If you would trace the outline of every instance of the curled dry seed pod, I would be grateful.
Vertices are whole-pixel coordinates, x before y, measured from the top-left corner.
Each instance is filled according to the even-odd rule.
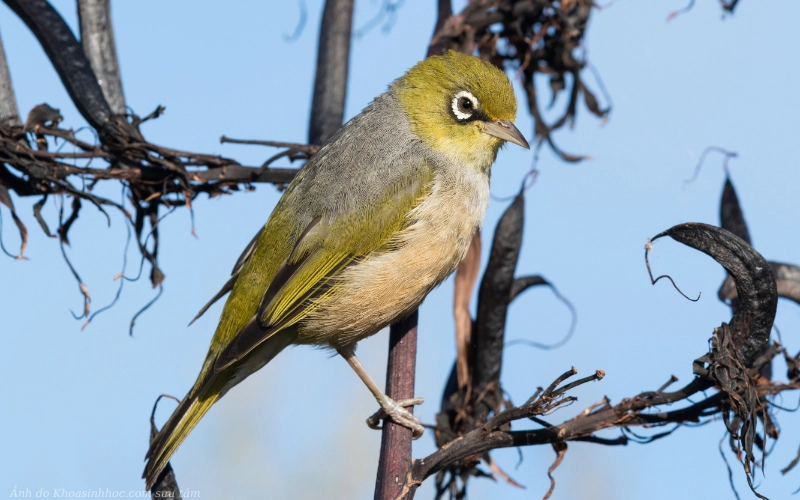
[[[458,384],[457,363],[452,369],[442,397],[441,409],[436,417],[436,441],[440,447],[474,428],[474,424],[482,422],[490,411],[499,409],[503,402],[502,392],[499,387],[499,379],[502,365],[506,312],[511,299],[515,270],[521,244],[524,219],[524,195],[521,191],[503,215],[496,227],[488,263],[479,288],[477,319],[472,323],[469,360],[470,385],[463,387]],[[474,470],[471,465],[465,465],[464,470],[450,471],[455,475],[470,474]],[[470,401],[476,397],[480,402]]]
[[[734,234],[746,242],[747,244],[752,245],[751,239],[735,189],[729,177],[726,178],[720,203],[720,217],[721,227]]]
[[[713,381],[716,387],[728,397],[728,409],[722,412],[722,417],[730,436],[732,450],[738,455],[742,452],[740,459],[747,475],[748,483],[753,493],[760,498],[765,498],[755,491],[752,481],[755,471],[756,460],[752,449],[757,440],[757,419],[760,414],[767,421],[765,408],[757,393],[756,384],[738,355],[734,331],[728,324],[723,323],[720,327],[715,329],[710,342],[710,352],[695,362],[695,372]],[[740,449],[735,446],[735,440],[739,441]]]
[[[764,258],[743,240],[726,230],[702,223],[688,223],[675,226],[655,236],[652,242],[666,235],[686,245],[701,251],[712,257],[726,269],[732,277],[738,292],[739,304],[730,323],[733,341],[737,348],[740,359],[745,366],[750,367],[753,361],[767,346],[777,307],[777,290],[772,270]]]
[[[501,370],[506,318],[514,276],[522,240],[524,217],[524,193],[522,190],[502,216],[495,231],[488,263],[479,290],[477,315],[472,335],[474,348],[473,383],[473,395],[481,394],[489,384],[498,384]],[[486,401],[493,410],[502,401],[502,392],[498,390],[495,395],[495,401]]]
[[[771,262],[769,263],[776,280],[777,292],[779,297],[790,299],[800,305],[800,267],[790,264]]]
[[[789,299],[800,305],[800,267],[795,265],[775,262],[768,262],[775,278],[778,297]],[[735,283],[732,277],[728,276],[720,288],[718,295],[719,299],[724,302],[729,301],[734,302],[738,300],[738,295]]]
[[[731,232],[752,246],[752,243],[736,191],[727,174],[720,202],[720,227]],[[722,302],[726,301],[725,297],[736,295],[735,284],[731,276],[729,274],[725,281],[721,286],[718,292],[718,296]],[[736,300],[731,300],[730,305],[735,308],[736,306]]]

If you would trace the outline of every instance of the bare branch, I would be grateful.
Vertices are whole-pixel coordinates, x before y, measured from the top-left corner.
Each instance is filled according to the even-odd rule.
[[[88,60],[113,114],[126,114],[126,109],[114,37],[110,8],[110,0],[78,0],[78,13],[83,50]]]
[[[22,124],[20,118],[6,57],[3,46],[2,39],[0,39],[0,126],[9,127],[20,127]]]
[[[712,383],[699,378],[695,379],[683,389],[670,393],[647,392],[623,400],[615,406],[605,405],[598,409],[590,408],[558,426],[550,425],[538,418],[574,401],[574,397],[565,395],[569,389],[603,377],[602,371],[563,387],[558,387],[563,381],[577,373],[573,368],[554,381],[549,388],[521,407],[510,408],[500,413],[484,424],[444,446],[425,458],[414,460],[399,498],[413,498],[416,488],[428,477],[444,469],[465,461],[474,456],[481,456],[490,450],[500,448],[583,441],[609,445],[627,444],[627,439],[604,439],[593,436],[596,431],[611,427],[654,425],[654,420],[636,418],[640,416],[659,416],[658,425],[671,422],[695,421],[715,404],[719,405],[723,398],[717,396],[709,402],[704,400],[681,411],[670,414],[667,420],[664,413],[646,414],[641,413],[648,409],[684,400],[692,395],[711,387]],[[508,430],[507,424],[527,417],[546,426],[542,429],[517,431]]]
[[[319,146],[306,144],[284,142],[278,141],[254,140],[249,140],[229,138],[223,135],[220,139],[220,143],[248,144],[249,145],[260,145],[278,148],[284,148],[312,154],[319,150]]]
[[[323,13],[319,39],[315,80],[308,139],[310,144],[325,144],[342,124],[346,93],[354,0],[326,0]]]
[[[391,326],[389,341],[389,356],[387,366],[386,395],[393,400],[409,399],[414,397],[418,311],[414,310],[407,318]],[[411,453],[412,430],[386,419],[383,424],[380,456],[374,496],[375,500],[391,500],[397,498],[400,493],[410,465]],[[413,407],[407,407],[408,411],[413,413]]]

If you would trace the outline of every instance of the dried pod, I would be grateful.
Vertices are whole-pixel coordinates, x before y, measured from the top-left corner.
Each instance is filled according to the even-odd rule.
[[[778,298],[774,275],[765,259],[743,240],[727,230],[701,223],[688,223],[675,226],[655,236],[652,241],[667,236],[709,255],[724,267],[733,278],[739,296],[739,304],[730,323],[733,341],[745,366],[749,367],[757,355],[766,348],[776,311]]]
[[[778,297],[791,300],[800,305],[800,267],[790,264],[774,262],[768,262],[775,278]],[[718,294],[719,299],[724,302],[730,301],[734,305],[738,299],[738,293],[736,289],[736,285],[732,277],[728,276],[720,288]]]
[[[720,226],[734,234],[750,245],[752,245],[750,234],[742,212],[736,191],[729,177],[726,178],[720,203]]]
[[[490,384],[499,382],[501,369],[506,318],[514,276],[522,240],[524,217],[524,195],[521,191],[500,219],[495,231],[488,263],[479,290],[477,316],[472,334],[474,347],[473,386],[473,394],[480,394]],[[501,393],[497,390],[497,399],[501,399]],[[488,405],[493,408],[498,400]]]

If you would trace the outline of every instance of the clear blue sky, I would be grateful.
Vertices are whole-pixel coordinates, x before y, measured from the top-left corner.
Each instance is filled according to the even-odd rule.
[[[799,174],[796,144],[800,72],[793,58],[800,7],[796,2],[743,0],[735,16],[722,19],[718,1],[701,0],[691,12],[667,23],[666,16],[685,1],[625,2],[594,13],[584,46],[614,99],[611,120],[604,126],[580,106],[576,128],[555,135],[564,150],[592,155],[593,161],[567,166],[543,148],[538,182],[527,194],[525,236],[518,272],[544,275],[576,304],[579,326],[570,344],[549,353],[518,345],[506,351],[503,386],[517,404],[574,364],[583,375],[604,368],[607,378],[574,391],[580,401],[549,418],[558,423],[607,395],[613,401],[661,386],[673,373],[686,383],[691,377],[691,361],[705,352],[712,329],[731,316],[714,295],[725,274],[710,258],[668,240],[658,242],[652,258],[655,273],[669,272],[689,295],[703,291],[699,303],[687,302],[665,283],[650,286],[642,257],[645,238],[686,220],[716,223],[723,177],[720,156],[711,156],[698,181],[684,187],[702,150],[713,143],[740,153],[730,166],[756,248],[771,260],[800,263]],[[145,281],[126,285],[122,301],[83,331],[68,311],[81,309],[80,297],[55,241],[44,237],[30,212],[34,199],[14,200],[30,230],[29,262],[0,258],[0,298],[4,344],[0,375],[0,498],[16,489],[140,491],[151,404],[159,393],[183,396],[196,377],[221,308],[220,302],[190,329],[185,325],[224,281],[243,247],[266,219],[280,194],[265,184],[254,192],[194,202],[198,239],[191,236],[189,214],[181,209],[163,222],[160,262],[167,276],[163,298],[138,320],[134,337],[127,336],[128,320],[154,294]],[[287,42],[301,15],[297,2],[138,1],[111,2],[127,103],[142,116],[163,103],[167,114],[142,128],[150,141],[187,150],[221,154],[257,165],[270,150],[219,144],[220,135],[302,142],[306,137],[321,0],[307,0],[308,24],[297,41]],[[371,498],[380,436],[363,424],[376,402],[343,361],[306,347],[289,350],[226,396],[204,419],[173,458],[179,484],[207,498]],[[724,433],[722,421],[699,428],[685,428],[654,444],[609,448],[575,442],[557,472],[555,499],[733,498],[717,446]],[[376,28],[354,40],[346,115],[351,117],[424,55],[433,26],[435,1],[405,0],[389,32]],[[69,127],[83,123],[33,36],[7,7],[1,6],[0,25],[21,113],[44,101],[61,110]],[[417,412],[425,423],[432,423],[454,355],[451,279],[431,294],[421,309],[417,393],[427,401]],[[95,310],[113,298],[126,232],[120,217],[107,229],[103,217],[87,206],[71,233],[70,255],[88,285]],[[520,467],[516,450],[495,451],[492,457],[528,490],[482,480],[472,481],[471,498],[541,498],[549,485],[546,472],[555,455],[549,447],[524,448]],[[533,290],[510,309],[508,339],[559,340],[569,325],[568,313],[547,290]],[[771,499],[788,498],[800,483],[799,470],[782,477],[779,471],[795,454],[800,437],[797,414],[780,413],[783,435],[758,482]],[[509,147],[501,153],[493,172],[493,195],[511,195],[533,159],[529,152]],[[388,337],[384,331],[360,345],[361,360],[382,381]],[[790,350],[797,350],[800,307],[781,301],[776,321]],[[378,1],[357,1],[355,27],[364,26],[381,7]],[[74,1],[53,2],[73,29],[77,28]],[[493,201],[484,225],[488,236],[507,202]],[[2,208],[6,246],[19,244],[6,209]],[[733,462],[734,480],[743,498],[750,498],[741,468]],[[429,434],[414,444],[415,458],[435,449]],[[530,138],[531,118],[521,111],[517,125]],[[54,227],[58,209],[51,199],[43,213]],[[166,400],[156,416],[162,424],[174,406]],[[432,484],[426,481],[417,498],[433,498]],[[117,198],[118,188],[100,191]]]

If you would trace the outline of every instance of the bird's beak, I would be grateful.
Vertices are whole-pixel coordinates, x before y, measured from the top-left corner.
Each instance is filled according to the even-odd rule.
[[[505,120],[499,120],[492,122],[484,122],[484,127],[483,132],[501,139],[518,145],[529,150],[530,148],[529,144],[521,133],[512,122]]]

